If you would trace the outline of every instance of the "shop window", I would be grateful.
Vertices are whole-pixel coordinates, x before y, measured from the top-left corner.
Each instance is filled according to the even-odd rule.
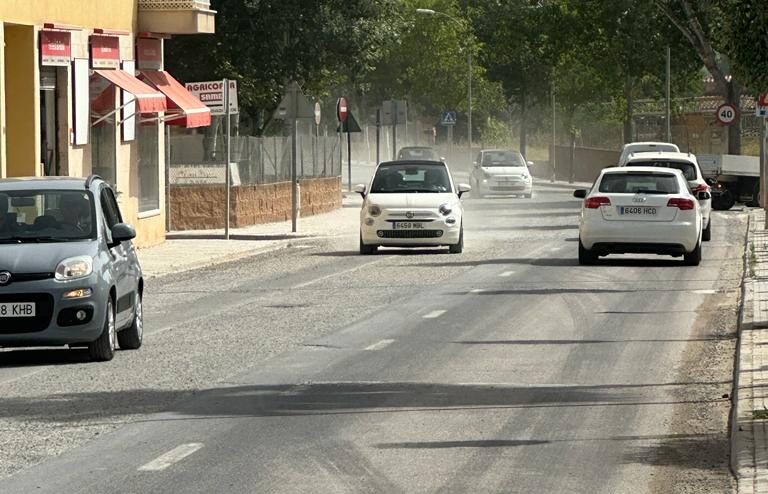
[[[93,75],[90,80],[92,166],[92,173],[99,175],[107,182],[114,186],[116,185],[116,167],[117,163],[116,146],[116,99],[115,88],[105,78]]]
[[[57,136],[59,125],[59,121],[56,103],[58,95],[57,80],[58,80],[56,67],[41,67],[40,72],[40,124],[41,146],[41,159],[43,166],[43,173],[48,176],[61,174],[59,164],[57,144]]]
[[[157,120],[141,123],[138,130],[139,168],[139,212],[146,212],[160,209],[159,156],[160,152],[159,145],[159,130]]]

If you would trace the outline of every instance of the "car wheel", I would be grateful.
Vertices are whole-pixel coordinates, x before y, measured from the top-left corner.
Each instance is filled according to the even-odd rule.
[[[463,231],[463,227],[462,225],[460,232],[459,240],[456,244],[452,245],[449,246],[449,252],[452,254],[459,254],[463,252],[464,242]]]
[[[361,255],[370,255],[374,254],[377,250],[378,247],[374,245],[367,245],[363,243],[362,237],[361,236],[359,246],[359,250]]]
[[[595,264],[598,260],[599,256],[591,250],[585,248],[579,238],[578,259],[579,265],[591,265]]]
[[[106,310],[105,321],[101,335],[94,341],[88,345],[89,354],[92,360],[97,361],[109,361],[113,359],[117,344],[116,337],[115,316],[112,298],[108,296]]]
[[[117,333],[117,338],[120,349],[125,350],[134,350],[141,347],[143,340],[143,297],[141,293],[137,293],[137,302],[136,302],[134,319],[130,327]]]
[[[716,210],[729,210],[735,203],[735,199],[730,191],[726,190],[717,196],[713,196],[712,203],[712,208]]]
[[[697,266],[700,264],[702,256],[702,245],[701,240],[692,252],[684,254],[684,261],[685,265],[690,266]]]
[[[703,230],[702,235],[702,240],[705,241],[710,241],[711,239],[711,216],[710,218],[705,229]]]

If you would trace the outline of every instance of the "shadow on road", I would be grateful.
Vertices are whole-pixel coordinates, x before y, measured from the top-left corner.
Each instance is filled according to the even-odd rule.
[[[575,256],[567,258],[504,258],[470,261],[464,261],[458,260],[454,262],[434,263],[424,263],[417,265],[421,267],[477,267],[487,265],[512,265],[517,264],[537,266],[559,267],[568,266],[579,266],[578,260]],[[601,258],[596,265],[588,266],[584,268],[593,269],[603,267],[640,267],[647,268],[680,267],[682,264],[682,260],[672,259],[648,259],[626,258]]]
[[[230,240],[259,241],[269,241],[295,239],[310,238],[312,237],[308,235],[268,234],[261,235],[259,234],[234,234],[230,235]],[[215,234],[169,233],[167,236],[167,240],[208,240],[223,239],[225,238],[223,234]]]
[[[51,365],[66,365],[82,363],[90,363],[91,359],[86,349],[69,349],[64,347],[52,349],[17,349],[0,352],[0,368],[16,368]]]
[[[709,403],[719,400],[709,399],[681,401],[661,395],[643,396],[636,391],[637,385],[514,386],[474,384],[410,383],[373,383],[336,382],[305,385],[255,385],[224,387],[195,393],[189,391],[156,389],[55,394],[41,397],[23,397],[0,399],[0,417],[21,420],[70,423],[85,420],[108,420],[131,415],[145,415],[163,410],[187,417],[259,417],[410,412],[419,410],[506,409],[617,406],[671,405],[681,403]]]
[[[466,440],[462,441],[443,441],[421,442],[384,443],[373,446],[378,449],[442,449],[465,448],[487,448],[510,447],[526,446],[550,444],[550,441],[542,440]]]

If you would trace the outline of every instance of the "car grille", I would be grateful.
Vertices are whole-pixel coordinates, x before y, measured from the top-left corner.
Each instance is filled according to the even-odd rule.
[[[443,230],[379,230],[377,233],[378,237],[383,238],[409,239],[432,238],[440,238],[443,234]]]
[[[44,330],[49,326],[52,318],[54,306],[54,298],[49,294],[10,294],[6,295],[0,295],[0,303],[21,302],[36,303],[36,317],[8,318],[4,318],[0,319],[0,334],[27,333],[36,332]]]
[[[489,187],[489,190],[494,191],[503,191],[524,190],[526,186],[512,183],[504,185],[494,185]]]

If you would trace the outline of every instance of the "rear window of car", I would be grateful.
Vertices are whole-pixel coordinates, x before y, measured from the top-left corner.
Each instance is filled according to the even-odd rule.
[[[697,180],[697,173],[695,165],[689,162],[681,161],[654,160],[633,161],[626,166],[649,166],[656,167],[677,169],[683,172],[685,179],[689,181],[693,181]]]
[[[429,160],[435,160],[435,154],[432,149],[428,148],[405,148],[400,151],[399,155],[399,159],[406,159]]]
[[[638,193],[643,192],[647,193],[670,194],[674,194],[679,193],[679,187],[677,178],[673,175],[665,173],[610,173],[604,175],[599,186],[599,191],[605,193]]]

